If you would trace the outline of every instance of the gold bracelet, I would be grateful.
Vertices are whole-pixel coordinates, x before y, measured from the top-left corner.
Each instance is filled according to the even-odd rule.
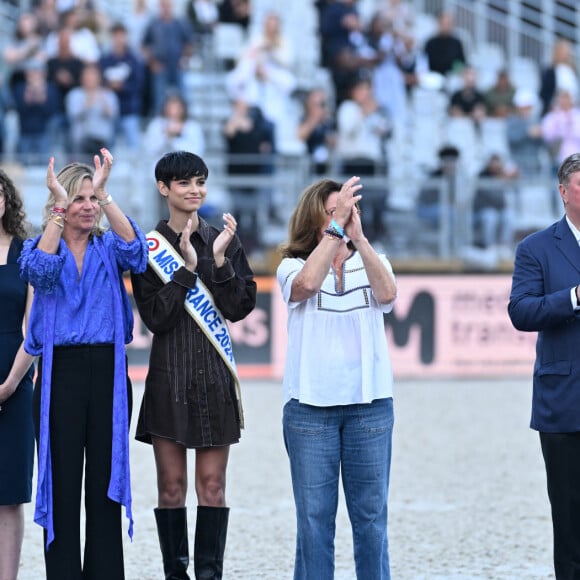
[[[102,200],[98,199],[98,205],[101,207],[108,205],[111,203],[112,203],[113,199],[111,195],[109,194],[107,194],[106,198],[105,198]]]
[[[61,215],[52,215],[50,219],[50,221],[62,229],[64,228],[64,217]]]

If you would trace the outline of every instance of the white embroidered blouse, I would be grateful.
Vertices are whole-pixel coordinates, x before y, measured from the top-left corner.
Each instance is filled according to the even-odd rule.
[[[283,388],[284,403],[293,398],[313,406],[327,406],[368,403],[376,399],[393,397],[393,375],[385,332],[383,314],[392,311],[392,304],[379,304],[374,298],[361,257],[356,251],[343,265],[343,289],[338,288],[336,274],[331,267],[318,294],[302,302],[290,302],[292,282],[304,265],[305,260],[296,258],[284,258],[277,269],[277,278],[288,307],[288,339]],[[392,266],[385,256],[380,254],[381,260],[392,274]]]

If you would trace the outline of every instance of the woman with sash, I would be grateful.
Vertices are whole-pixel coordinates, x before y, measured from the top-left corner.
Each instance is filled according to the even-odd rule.
[[[221,231],[205,222],[198,213],[206,199],[208,168],[200,156],[184,151],[166,153],[156,164],[155,175],[158,189],[168,205],[169,221],[161,220],[147,236],[149,247],[149,262],[146,272],[132,277],[134,296],[142,319],[153,335],[148,374],[136,432],[136,440],[152,444],[157,468],[158,507],[154,510],[166,579],[186,579],[189,560],[186,499],[187,491],[187,449],[195,449],[195,489],[197,497],[197,513],[194,553],[195,578],[222,578],[223,563],[229,511],[225,498],[226,472],[230,445],[238,442],[243,424],[238,380],[226,320],[234,322],[242,319],[253,310],[256,300],[256,285],[243,248],[236,234],[236,221],[230,213],[223,214],[224,226]]]
[[[127,373],[125,345],[132,340],[133,315],[123,281],[122,271],[143,272],[147,263],[147,247],[144,235],[122,211],[107,191],[106,186],[114,159],[108,149],[101,149],[101,156],[94,155],[94,168],[81,163],[69,163],[55,176],[54,157],[50,159],[47,172],[48,199],[45,210],[42,234],[25,242],[19,261],[21,277],[34,287],[34,296],[25,347],[28,353],[40,357],[33,399],[33,412],[37,435],[38,467],[35,519],[45,530],[45,565],[47,580],[71,580],[81,578],[124,580],[121,505],[125,507],[131,536],[132,525],[129,456],[129,423],[131,412],[131,386]],[[85,512],[84,557],[81,558],[80,516],[83,476]],[[104,213],[111,228],[107,232],[99,225]]]
[[[387,534],[387,507],[393,423],[393,376],[384,327],[384,314],[390,312],[396,296],[396,285],[391,266],[385,255],[377,253],[364,235],[357,203],[361,199],[359,177],[352,177],[342,185],[329,179],[321,179],[304,190],[290,219],[288,242],[282,246],[283,259],[278,267],[277,276],[288,311],[288,343],[283,388],[283,433],[290,464],[297,519],[297,531],[294,580],[334,577],[334,535],[340,476],[353,532],[354,555],[357,579],[389,580],[390,576]]]

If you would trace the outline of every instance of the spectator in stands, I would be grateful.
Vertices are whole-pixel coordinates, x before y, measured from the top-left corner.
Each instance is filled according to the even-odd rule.
[[[72,53],[71,42],[72,30],[68,28],[63,28],[58,31],[58,49],[56,54],[47,60],[47,80],[56,87],[58,94],[58,104],[51,121],[51,133],[54,139],[62,144],[64,151],[71,152],[70,138],[70,129],[65,108],[66,97],[73,88],[80,86],[80,80],[83,68],[83,61]]]
[[[407,117],[407,91],[405,77],[402,64],[408,58],[407,49],[408,45],[401,34],[395,32],[392,22],[381,12],[376,12],[371,19],[368,32],[368,39],[370,45],[382,59],[373,67],[372,80],[375,97],[382,108],[389,112],[392,119],[404,125]]]
[[[129,46],[127,28],[121,23],[116,23],[111,28],[111,47],[102,57],[100,63],[104,81],[104,86],[112,90],[117,96],[119,103],[118,133],[123,133],[128,149],[135,151],[139,149],[141,141],[141,117],[143,106],[142,98],[144,83],[144,64],[140,56],[135,53]]]
[[[412,90],[418,85],[418,67],[419,55],[415,38],[412,36],[400,36],[404,49],[398,56],[398,64],[403,74],[403,75],[407,96],[411,96]]]
[[[349,92],[349,98],[342,103],[337,111],[337,153],[341,163],[341,172],[345,175],[375,175],[386,162],[384,145],[391,132],[391,121],[386,111],[382,110],[374,95],[371,81],[361,76],[352,83]]]
[[[251,40],[248,46],[242,53],[234,69],[227,74],[226,87],[231,100],[240,99],[260,107],[264,115],[276,128],[276,136],[281,135],[286,124],[291,117],[291,96],[296,84],[296,78],[292,71],[294,56],[290,44],[282,34],[280,18],[277,14],[270,12],[265,17],[262,31],[256,38]]]
[[[374,96],[372,82],[361,76],[352,83],[346,100],[342,102],[337,111],[337,153],[341,175],[372,176],[385,174],[388,167],[385,144],[391,133],[392,123],[387,111],[382,109]],[[378,188],[368,185],[365,189],[365,210],[362,214],[362,219],[371,239],[376,240],[385,233],[383,218],[387,195],[386,188]]]
[[[580,109],[569,91],[562,89],[557,92],[554,107],[543,117],[541,126],[543,139],[549,148],[552,162],[552,172],[556,172],[560,164],[569,156],[580,151]],[[552,199],[552,206],[553,212],[556,216],[561,210],[560,195],[553,194]]]
[[[228,153],[232,156],[228,164],[229,174],[256,174],[271,173],[271,164],[264,165],[264,161],[275,152],[274,126],[265,117],[259,107],[253,105],[242,99],[237,99],[233,104],[231,115],[226,121],[222,130],[227,142]],[[236,160],[235,155],[256,155],[255,159],[249,163],[240,159]]]
[[[0,78],[0,155],[4,155],[6,151],[6,144],[8,136],[7,133],[5,119],[6,113],[12,104],[11,97],[8,90]]]
[[[319,40],[320,56],[319,63],[320,61],[321,66],[327,67],[328,65],[325,61],[325,49],[324,45],[326,40],[322,33],[322,28],[323,14],[327,7],[335,1],[333,0],[314,0],[313,4],[316,11],[317,21],[317,32]]]
[[[454,207],[456,199],[457,179],[460,156],[460,152],[455,146],[449,145],[443,145],[438,152],[439,166],[429,173],[429,182],[420,191],[417,204],[417,214],[420,220],[430,227],[435,228],[440,226],[441,217],[443,209],[441,203],[442,200],[441,191],[442,186],[448,188],[449,195],[448,200],[448,207],[451,223],[453,223],[454,217]],[[434,178],[443,178],[444,182],[434,182]]]
[[[540,94],[540,98],[542,102],[542,109],[541,113],[543,117],[550,111],[554,104],[555,97],[560,90],[566,90],[575,100],[579,95],[579,80],[573,52],[573,47],[569,41],[561,39],[555,42],[553,50],[552,60],[549,66],[545,67],[541,74]]]
[[[51,144],[50,136],[51,118],[58,109],[58,92],[55,86],[47,80],[45,63],[30,61],[26,67],[24,82],[18,84],[14,90],[14,103],[18,114],[19,124],[19,132],[18,151],[21,160],[25,165],[44,164],[46,157],[50,154]]]
[[[402,37],[414,37],[414,25],[415,17],[414,10],[410,2],[403,0],[384,0],[378,4],[377,11],[391,23],[395,35]]]
[[[503,69],[498,72],[495,84],[485,92],[484,96],[486,111],[486,116],[494,118],[505,118],[513,111],[513,100],[515,92],[515,88],[512,83],[507,70]]]
[[[156,160],[166,152],[172,151],[187,150],[203,156],[205,152],[205,137],[200,123],[189,117],[187,103],[181,94],[176,91],[167,94],[160,114],[150,120],[145,131],[144,140],[145,151]]]
[[[103,148],[111,149],[115,138],[115,129],[119,115],[119,106],[117,97],[114,92],[102,85],[102,78],[99,65],[95,63],[88,63],[83,67],[80,86],[71,90],[66,97],[65,107],[70,129],[70,140],[73,151],[79,156],[86,156],[85,159],[92,160],[95,151],[99,151]]]
[[[181,92],[171,89],[166,95],[161,111],[150,119],[146,126],[143,138],[143,147],[149,162],[152,162],[152,173],[155,162],[167,152],[184,150],[194,152],[202,156],[205,151],[205,137],[201,124],[196,120],[189,117],[187,103]],[[166,203],[160,203],[158,210],[161,217],[168,218]],[[209,205],[202,212],[208,211]],[[158,199],[162,202],[163,198]]]
[[[251,4],[250,0],[222,0],[219,5],[219,21],[225,23],[233,23],[241,25],[246,32],[248,29],[251,17]]]
[[[231,114],[224,124],[223,133],[226,140],[228,158],[227,167],[228,175],[268,175],[274,171],[275,139],[275,127],[263,114],[260,108],[242,99],[235,99]],[[235,187],[231,192],[234,205],[234,212],[237,218],[240,230],[240,235],[249,251],[257,247],[261,241],[258,226],[258,210],[265,210],[271,217],[274,211],[271,205],[271,191],[264,192],[263,185],[255,186],[244,185]],[[261,198],[267,198],[267,208],[257,206]]]
[[[193,36],[190,24],[185,17],[174,15],[173,0],[159,0],[159,13],[151,19],[145,31],[142,46],[149,71],[151,84],[152,113],[157,114],[161,111],[167,91],[176,90],[185,96],[184,74],[193,51]]]
[[[438,15],[438,29],[435,35],[428,39],[425,44],[424,51],[428,61],[428,66],[430,71],[439,73],[444,76],[451,72],[459,72],[466,66],[467,62],[462,42],[454,33],[454,21],[453,16],[450,12],[444,11]]]
[[[321,3],[320,10],[320,27],[321,61],[323,66],[331,68],[335,56],[342,48],[350,43],[351,39],[351,33],[362,32],[362,26],[357,8],[357,0],[340,0]]]
[[[80,13],[78,8],[74,7],[60,14],[60,21],[59,30],[50,34],[46,40],[46,50],[49,58],[54,56],[58,53],[59,37],[59,31],[65,28],[70,30],[70,46],[72,54],[85,63],[97,63],[100,57],[100,49],[96,34],[83,23],[80,18]]]
[[[25,72],[28,63],[42,61],[46,59],[46,54],[43,47],[43,39],[39,31],[38,22],[36,16],[30,12],[23,12],[17,20],[13,38],[4,48],[2,54],[3,59],[9,70],[8,85],[12,92],[17,84],[24,82]]]
[[[294,65],[295,57],[294,51],[291,44],[284,33],[280,14],[275,12],[268,12],[264,17],[261,30],[255,37],[251,39],[247,48],[244,56],[257,59],[266,62],[274,63],[278,66],[291,71]]]
[[[215,0],[188,0],[186,9],[191,25],[195,35],[211,35],[219,19],[219,13],[218,2]]]
[[[542,136],[542,129],[538,114],[538,98],[534,92],[528,89],[518,89],[513,98],[514,111],[506,118],[506,131],[511,158],[520,170],[520,175],[525,179],[537,177],[542,172],[542,153],[546,150]]]
[[[93,0],[77,0],[76,6],[77,10],[77,17],[81,28],[85,28],[91,31],[94,35],[99,46],[106,44],[111,25],[107,12],[99,9],[98,3]]]
[[[38,0],[35,5],[33,12],[37,20],[39,33],[43,38],[47,38],[49,34],[57,31],[59,27],[59,13],[57,7],[57,0]]]
[[[151,14],[148,8],[147,0],[134,0],[131,13],[127,17],[124,22],[128,32],[129,44],[132,49],[135,53],[141,53],[145,31],[151,19]]]
[[[477,185],[473,201],[474,223],[476,234],[475,240],[477,245],[485,249],[497,246],[505,253],[511,253],[514,241],[515,221],[515,215],[511,205],[508,201],[508,195],[513,189],[509,182],[519,178],[518,168],[513,164],[506,163],[499,154],[492,154],[479,174],[480,180]]]
[[[298,139],[305,144],[311,160],[312,172],[317,175],[324,175],[330,170],[329,166],[336,143],[336,124],[330,109],[329,99],[326,91],[321,88],[314,88],[307,93],[304,100],[303,115],[297,130]]]
[[[450,100],[449,115],[453,117],[467,117],[473,120],[477,125],[485,116],[485,103],[484,96],[477,87],[477,78],[475,69],[467,66],[462,72],[462,87],[453,93]]]
[[[573,96],[569,91],[562,89],[557,94],[554,108],[546,114],[542,121],[542,135],[545,141],[552,149],[554,157],[554,166],[559,165],[570,155],[580,151],[580,111]]]
[[[199,57],[199,62],[203,63],[207,58],[211,58],[213,54],[213,32],[219,20],[219,10],[217,0],[188,0],[186,3],[186,10],[194,35],[194,42],[195,46],[194,51]]]
[[[347,96],[349,88],[353,81],[365,71],[370,74],[374,66],[381,60],[382,56],[369,46],[363,32],[364,27],[357,9],[357,0],[337,0],[327,4],[323,9],[321,16],[321,47],[323,59],[323,65],[329,69],[332,77],[337,108]]]

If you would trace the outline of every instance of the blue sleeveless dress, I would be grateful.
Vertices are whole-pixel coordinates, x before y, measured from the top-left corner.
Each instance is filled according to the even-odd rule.
[[[33,367],[31,367],[12,396],[1,405],[0,418],[0,505],[11,505],[31,502],[34,450],[34,428],[32,412]],[[7,265],[0,265],[0,383],[4,382],[11,369],[15,356],[23,339],[22,326],[25,311],[27,284],[20,279],[17,261],[22,247],[22,241],[14,238],[9,249]]]

